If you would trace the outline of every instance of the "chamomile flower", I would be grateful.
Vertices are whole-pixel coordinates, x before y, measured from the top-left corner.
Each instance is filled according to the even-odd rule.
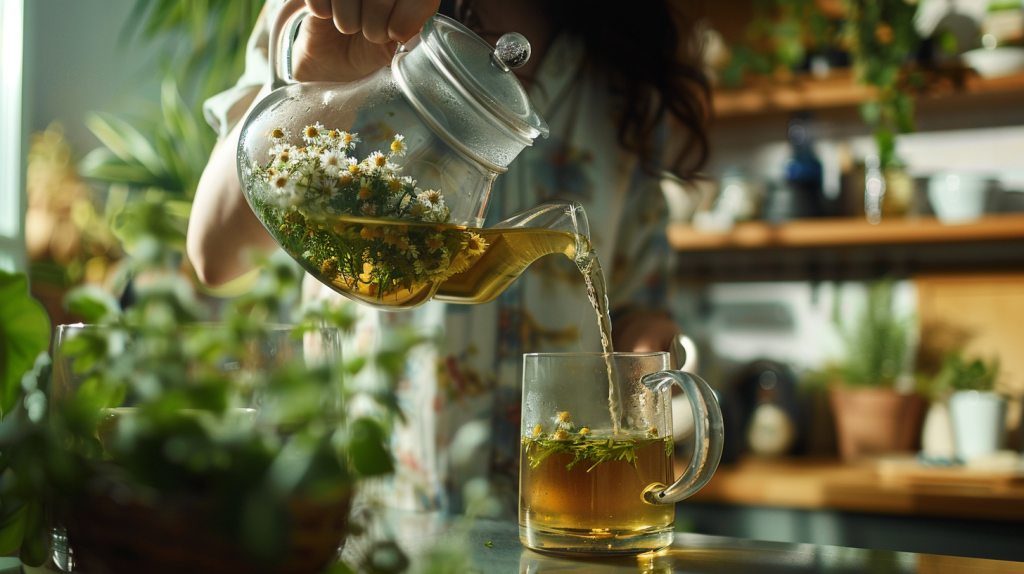
[[[382,153],[374,151],[366,159],[364,163],[369,171],[375,171],[386,166],[387,164],[387,158]]]
[[[320,166],[326,174],[332,178],[338,177],[344,163],[345,157],[335,150],[327,149],[319,156]]]
[[[475,232],[470,232],[470,236],[467,242],[466,249],[466,255],[470,257],[476,257],[483,254],[483,252],[487,249],[488,245],[485,239]]]
[[[363,204],[360,208],[360,212],[362,216],[367,217],[375,217],[378,213],[377,206],[370,202],[368,202]]]
[[[394,139],[390,146],[391,152],[396,155],[401,156],[405,154],[406,148],[404,141],[404,136],[397,133]]]
[[[532,435],[533,438],[538,438],[542,433],[542,427],[540,424],[536,424],[534,427]]]
[[[415,219],[421,219],[430,212],[430,208],[426,204],[421,201],[415,201],[408,209],[408,215]]]
[[[273,141],[282,143],[286,141],[291,137],[291,133],[288,129],[280,127],[276,127],[271,130],[266,136]]]
[[[435,212],[441,210],[444,206],[444,200],[440,191],[436,190],[429,190],[421,192],[417,195],[417,199],[426,206],[427,206],[430,211]]]
[[[572,421],[570,413],[567,411],[561,411],[556,414],[554,421],[556,428],[561,430],[570,431],[574,429],[574,425]]]
[[[276,173],[269,182],[273,190],[282,195],[289,195],[295,193],[298,181],[288,170],[283,170]]]
[[[271,156],[274,163],[287,165],[295,161],[297,154],[297,149],[293,146],[289,144],[278,144],[271,149]]]
[[[647,433],[648,438],[658,438],[659,434],[659,432],[656,426],[651,426]]]
[[[579,430],[579,434],[581,437],[585,437],[589,436],[592,432],[589,428],[585,427],[584,427]]]
[[[317,121],[314,124],[306,126],[303,131],[303,140],[310,144],[313,144],[320,140],[321,133],[325,132],[325,127]]]
[[[569,440],[570,436],[567,430],[562,429],[558,429],[554,434],[555,440],[564,441]]]

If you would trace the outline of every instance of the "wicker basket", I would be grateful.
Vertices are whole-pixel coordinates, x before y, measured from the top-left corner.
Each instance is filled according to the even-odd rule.
[[[237,544],[227,539],[212,528],[209,510],[211,504],[199,497],[181,497],[161,500],[157,505],[146,505],[136,502],[120,504],[105,496],[91,497],[67,509],[63,516],[70,546],[74,553],[75,571],[90,574],[247,574],[259,573],[288,574],[319,574],[333,561],[345,540],[352,495],[344,494],[325,501],[292,499],[288,505],[292,529],[287,551],[283,561],[270,564],[256,562]]]

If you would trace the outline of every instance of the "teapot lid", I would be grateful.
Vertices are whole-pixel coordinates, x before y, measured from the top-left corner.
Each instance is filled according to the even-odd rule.
[[[548,137],[549,132],[547,124],[534,107],[524,88],[510,69],[524,65],[530,56],[530,44],[521,34],[513,33],[502,36],[495,47],[455,20],[436,13],[425,24],[420,35],[423,45],[434,64],[447,73],[457,86],[461,86],[469,96],[510,129],[531,141],[538,136]]]

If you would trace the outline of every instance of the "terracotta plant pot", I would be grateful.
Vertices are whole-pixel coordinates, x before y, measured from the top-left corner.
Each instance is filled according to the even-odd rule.
[[[916,450],[926,402],[918,395],[904,395],[887,388],[850,388],[837,386],[831,389],[830,398],[835,417],[839,452],[843,459],[849,461],[863,456]]]
[[[68,543],[74,553],[75,571],[90,574],[258,574],[320,574],[333,562],[345,540],[351,501],[351,494],[342,494],[332,499],[315,501],[294,499],[287,504],[291,534],[283,561],[272,563],[254,561],[241,547],[215,530],[212,524],[209,501],[193,496],[180,496],[149,505],[133,501],[122,505],[106,496],[93,496],[65,509],[61,516],[67,531]]]

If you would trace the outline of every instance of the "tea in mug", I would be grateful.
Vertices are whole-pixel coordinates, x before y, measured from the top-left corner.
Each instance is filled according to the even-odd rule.
[[[670,504],[652,504],[643,497],[651,487],[663,487],[673,481],[672,437],[659,437],[655,428],[649,433],[622,433],[614,437],[595,437],[584,427],[578,432],[560,429],[554,433],[523,437],[521,450],[520,523],[531,538],[529,545],[536,549],[562,553],[588,553],[598,551],[606,553],[634,553],[658,549],[670,544],[674,523],[674,506]]]

